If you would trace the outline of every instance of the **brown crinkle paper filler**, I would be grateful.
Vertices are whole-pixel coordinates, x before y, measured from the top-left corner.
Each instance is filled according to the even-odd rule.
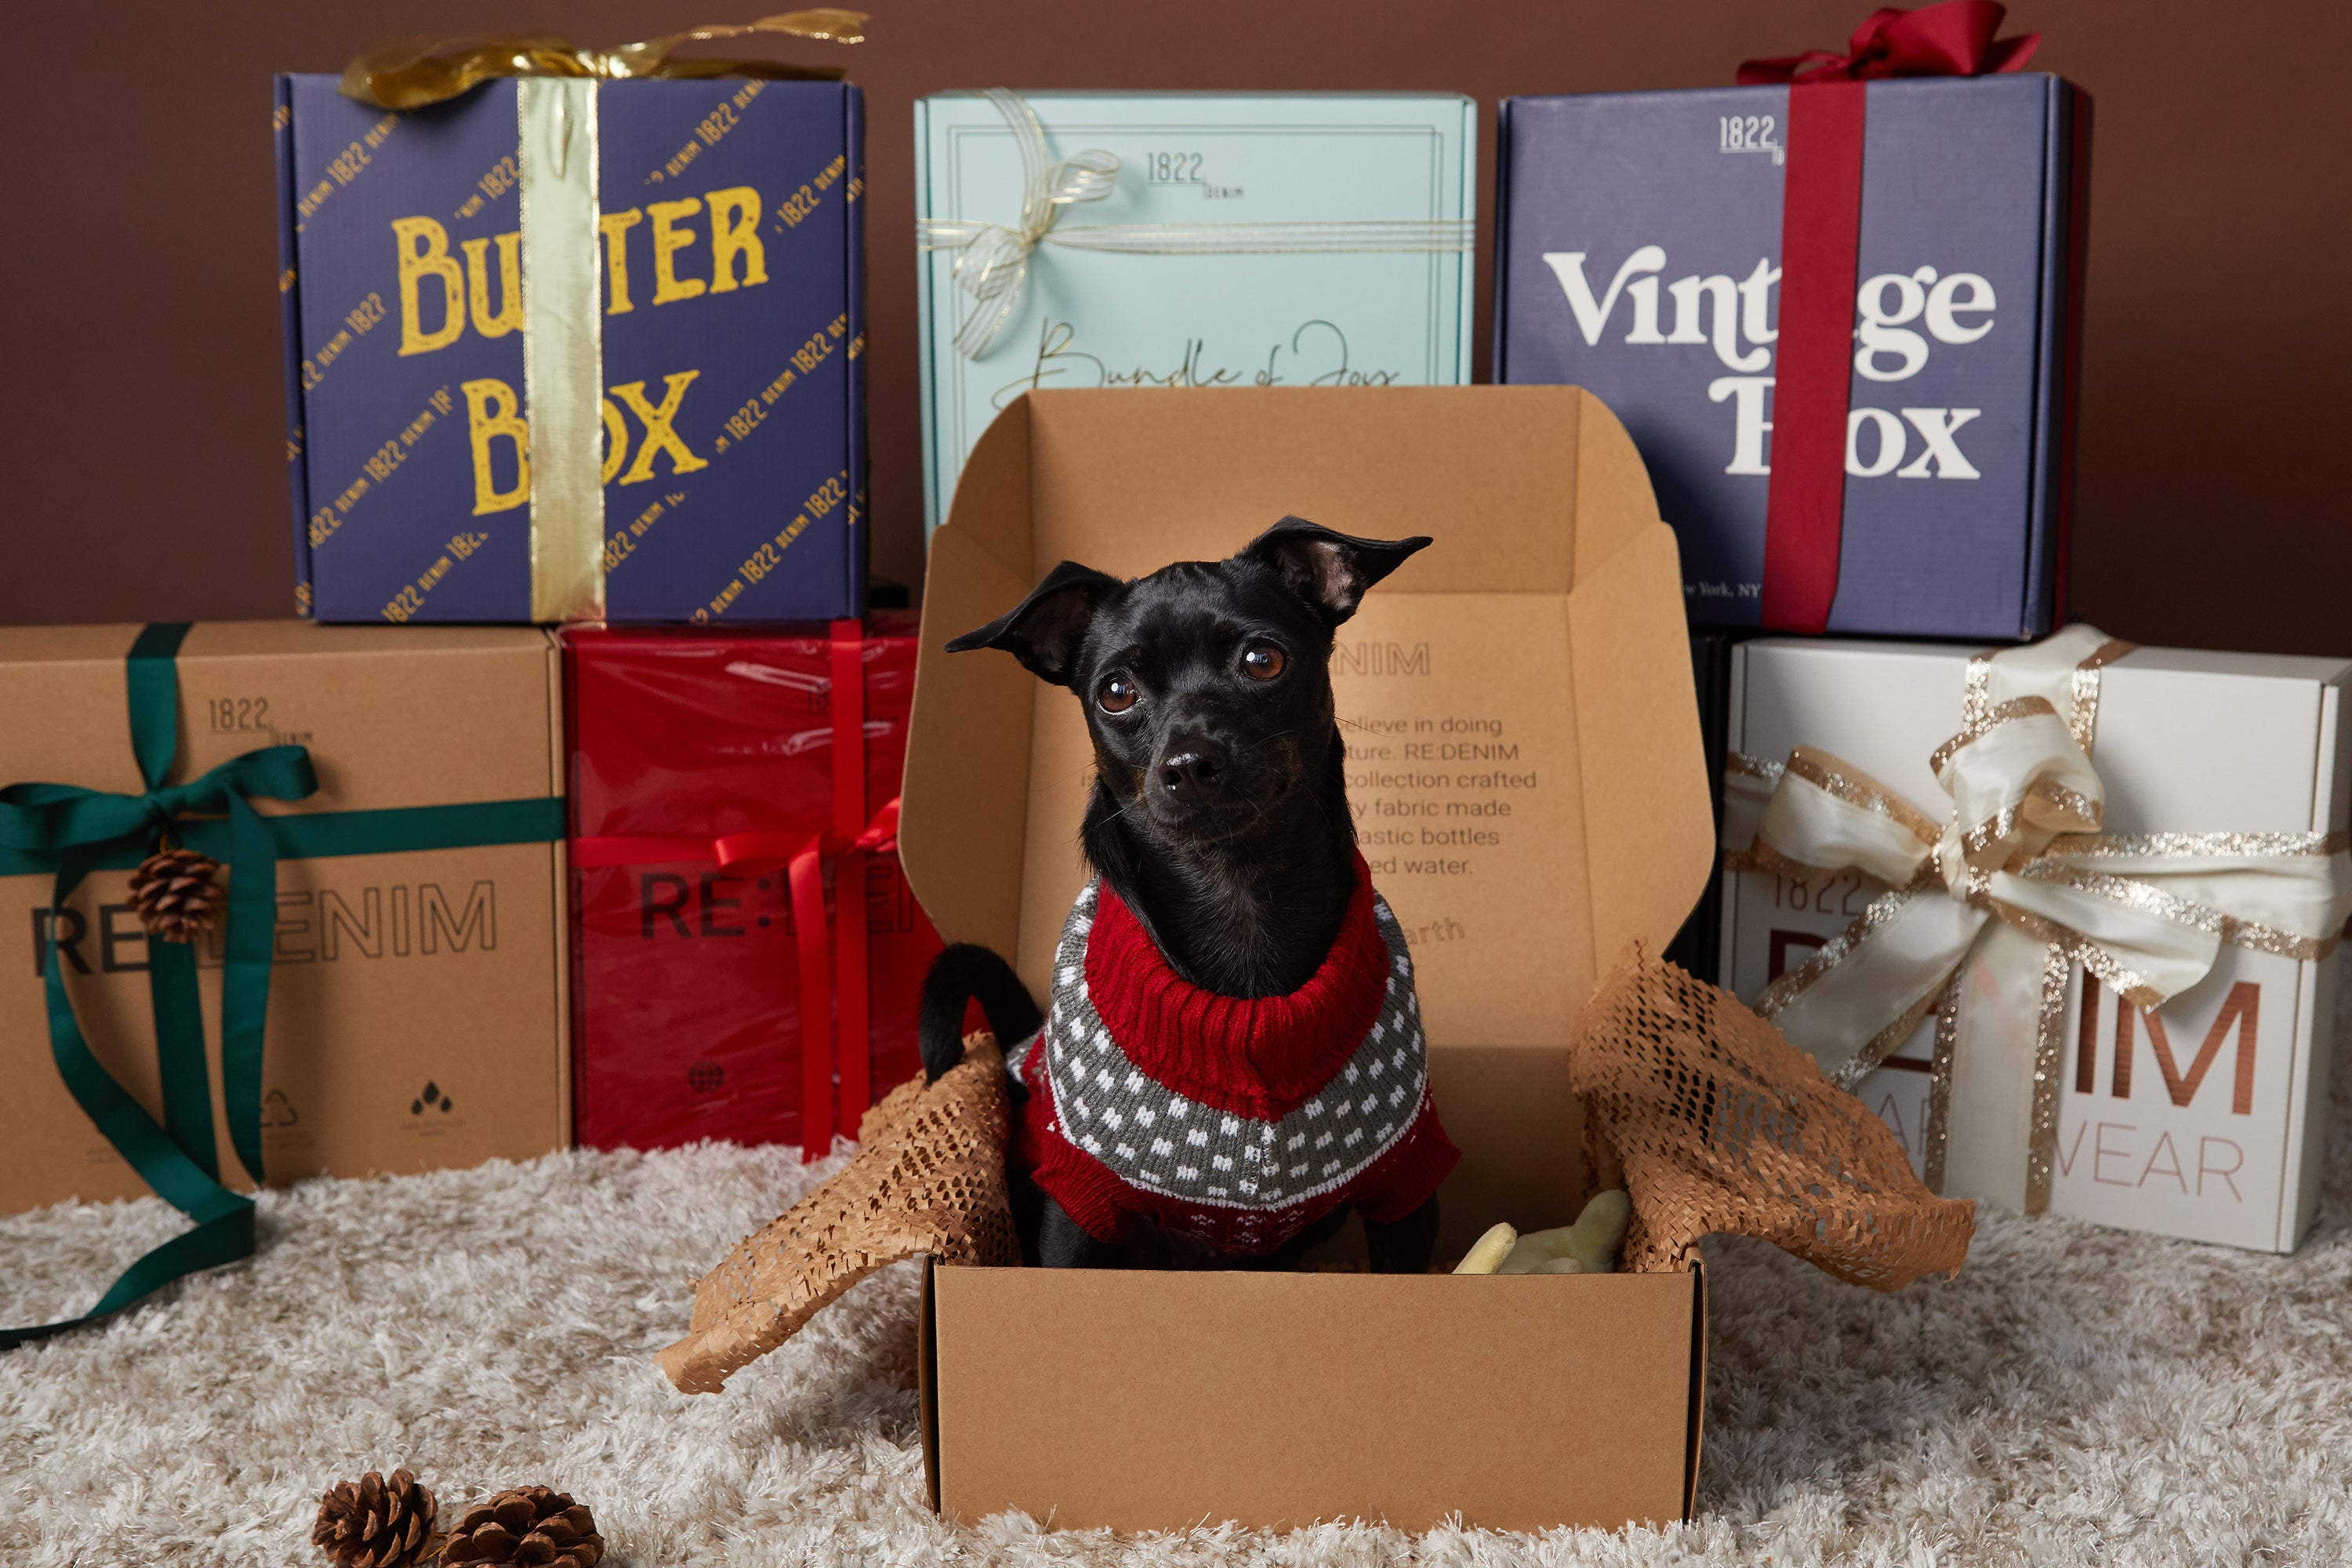
[[[927,1253],[950,1263],[997,1264],[1019,1261],[1003,1174],[1009,1109],[1002,1056],[992,1037],[977,1033],[967,1039],[964,1060],[929,1087],[919,1079],[901,1085],[866,1113],[860,1127],[860,1149],[845,1168],[780,1217],[743,1240],[697,1286],[689,1333],[656,1358],[671,1383],[687,1393],[716,1393],[731,1373],[780,1345],[824,1307],[879,1268]]]
[[[1893,1133],[1856,1098],[1829,1083],[1812,1060],[1734,997],[1649,954],[1636,942],[1587,1005],[1571,1043],[1570,1083],[1585,1106],[1584,1153],[1591,1188],[1625,1187],[1633,1209],[1621,1268],[1631,1273],[1685,1268],[1701,1237],[1722,1232],[1760,1237],[1843,1280],[1890,1292],[1926,1274],[1957,1272],[1973,1235],[1974,1203],[1936,1197],[1919,1181]]]
[[[1891,1291],[1925,1274],[1957,1272],[1972,1237],[1974,1204],[1935,1197],[1917,1179],[1894,1135],[1853,1097],[1830,1084],[1809,1058],[1734,998],[1633,945],[1580,1016],[1570,1047],[1571,1086],[1584,1103],[1584,1150],[1591,1190],[1625,1187],[1633,1210],[1620,1268],[1633,1273],[1686,1268],[1702,1237],[1724,1232],[1760,1237],[1846,1281]],[[739,1244],[697,1287],[690,1333],[657,1357],[671,1383],[687,1393],[718,1392],[729,1375],[782,1343],[850,1287],[884,1266],[928,1253],[949,1264],[1010,1264],[1019,1261],[1003,1169],[1009,1118],[1002,1055],[990,1035],[969,1037],[964,1060],[933,1085],[904,1083],[866,1115],[852,1163],[784,1215]]]

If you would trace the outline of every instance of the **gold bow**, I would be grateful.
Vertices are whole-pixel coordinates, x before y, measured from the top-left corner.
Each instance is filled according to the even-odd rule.
[[[341,92],[357,100],[390,110],[411,110],[455,98],[485,80],[502,77],[541,76],[628,79],[695,79],[735,76],[778,79],[838,80],[845,74],[840,67],[803,66],[765,59],[675,58],[671,53],[681,44],[770,34],[845,44],[862,43],[866,13],[817,7],[766,16],[747,24],[701,26],[605,50],[579,48],[560,35],[536,34],[452,38],[408,37],[381,44],[352,61],[341,76]]]
[[[1953,1123],[1965,1125],[1973,1192],[2037,1214],[2048,1205],[2054,1143],[2062,1028],[2073,965],[2080,963],[2136,1005],[2155,1008],[2205,976],[2223,942],[2313,962],[2328,954],[2352,905],[2352,874],[2342,833],[2102,835],[2105,787],[2092,763],[2102,668],[2131,647],[2080,625],[2034,646],[1979,656],[1969,663],[1963,729],[1931,759],[1946,808],[1931,815],[1832,754],[1799,745],[1783,763],[1735,755],[1727,768],[1724,848],[1728,869],[1782,870],[1801,877],[1856,870],[1888,887],[1848,930],[1765,990],[1753,1005],[1837,1081],[1852,1089],[1932,1014],[1937,1017],[1927,1134],[1926,1181],[1943,1192]]]

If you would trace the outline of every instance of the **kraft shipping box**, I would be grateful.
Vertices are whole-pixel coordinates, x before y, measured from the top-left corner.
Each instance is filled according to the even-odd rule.
[[[2314,1218],[2324,1149],[2336,964],[2325,939],[2290,943],[2313,957],[2221,941],[2209,973],[2154,1010],[2137,1005],[2074,963],[2064,993],[2046,1199],[2048,1211],[2126,1227],[2267,1251],[2292,1251]],[[2232,835],[2231,851],[2335,869],[2340,889],[2352,772],[2342,708],[2352,665],[2336,660],[2109,645],[2089,687],[2095,712],[2088,761],[2104,793],[2102,833],[2111,837]],[[1802,744],[1867,774],[1938,825],[1953,814],[1929,758],[1963,729],[1971,647],[1773,638],[1734,649],[1727,742],[1737,796],[1742,756],[1769,767]],[[1753,1005],[1770,984],[1840,940],[1887,887],[1858,868],[1726,871],[1723,898],[1722,984]],[[1855,1090],[1898,1135],[1930,1184],[1939,1004]],[[1942,1153],[1946,1194],[2017,1201],[2013,1141],[1989,1127],[1979,1135],[1952,1112]],[[1756,819],[1727,802],[1727,849],[1738,853]],[[1991,988],[1980,947],[1967,967],[1970,992]],[[2201,900],[2233,915],[2226,883]],[[2032,1041],[2007,1069],[2031,1072]],[[2152,859],[2118,875],[2163,875]],[[2066,636],[2088,646],[2098,637],[2080,627]],[[1956,1061],[1955,1094],[1971,1065]]]
[[[2062,605],[2088,149],[2087,100],[2060,78],[2038,75],[1869,81],[1862,137],[1853,304],[1826,353],[1845,384],[1841,534],[1832,532],[1828,631],[2016,640],[2046,630]],[[1753,628],[1767,613],[1767,509],[1790,345],[1781,341],[1787,235],[1790,88],[1752,87],[1507,99],[1499,111],[1495,378],[1503,383],[1571,383],[1597,392],[1623,420],[1647,460],[1664,517],[1678,531],[1692,622]]]
[[[1631,938],[1663,946],[1707,880],[1712,833],[1675,551],[1632,443],[1598,399],[1570,388],[1039,392],[1013,404],[981,441],[931,552],[900,835],[906,871],[945,940],[989,943],[1043,996],[1058,931],[1085,876],[1076,840],[1092,761],[1076,701],[997,653],[944,654],[944,640],[999,616],[1066,556],[1123,576],[1231,553],[1286,512],[1365,537],[1435,536],[1340,628],[1333,678],[1362,851],[1410,940],[1424,1013],[1435,1106],[1463,1160],[1442,1191],[1444,1258],[1498,1220],[1528,1229],[1565,1223],[1582,1198],[1579,1117],[1563,1047],[1578,1011]],[[1705,1306],[1697,1273],[1492,1279],[1328,1273],[1139,1273],[936,1267],[927,1297],[922,1357],[927,1462],[936,1506],[959,1520],[1014,1507],[1067,1527],[1182,1528],[1207,1517],[1276,1527],[1357,1515],[1421,1529],[1450,1515],[1486,1527],[1608,1526],[1685,1517],[1697,1455]]]
[[[533,628],[320,627],[291,622],[195,625],[177,651],[177,786],[261,747],[306,747],[319,788],[305,800],[251,799],[278,844],[274,931],[261,1078],[260,1144],[269,1179],[401,1173],[531,1156],[568,1145],[570,1124],[562,879],[560,669],[550,636]],[[98,1061],[155,1117],[163,1114],[147,943],[125,889],[142,845],[100,864],[58,911],[50,909],[54,877],[44,870],[1,876],[0,1044],[12,1089],[0,1110],[0,1210],[143,1195],[147,1187],[75,1102],[51,1058],[42,975],[51,933],[75,1014]],[[140,796],[143,784],[126,719],[126,659],[138,626],[0,628],[0,784],[42,781]],[[221,1069],[223,932],[219,922],[194,948],[221,1179],[250,1187],[234,1152]],[[348,854],[354,835],[466,846]]]
[[[832,81],[492,79],[448,101],[395,113],[343,97],[331,75],[277,79],[281,270],[298,609],[322,621],[655,622],[821,619],[860,613],[864,592],[863,103],[858,89]]]
[[[1025,390],[1043,389],[1460,384],[1470,381],[1477,108],[1468,98],[1441,93],[937,93],[914,103],[927,526],[945,520],[961,468],[994,416]]]

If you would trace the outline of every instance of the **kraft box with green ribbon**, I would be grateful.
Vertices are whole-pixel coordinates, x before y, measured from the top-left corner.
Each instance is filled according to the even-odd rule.
[[[1982,654],[1954,646],[1768,638],[1734,649],[1725,784],[1723,979],[1889,1123],[1937,1191],[2210,1242],[2290,1252],[2314,1218],[2325,1136],[2338,942],[2352,904],[2346,828],[2352,810],[2352,737],[2343,721],[2352,662],[2134,647],[2078,625],[2038,645]]]
[[[282,292],[298,609],[324,622],[743,622],[856,616],[864,603],[863,98],[823,56],[860,38],[858,14],[807,10],[599,51],[545,36],[386,45],[335,76],[284,75],[276,86]],[[677,46],[710,39],[754,49],[779,35],[814,63],[684,58]]]
[[[99,1296],[103,1279],[55,1281],[55,1329],[127,1305],[184,1273],[246,1257],[254,1247],[252,1186],[316,1175],[410,1172],[538,1154],[569,1143],[561,668],[550,635],[533,628],[346,628],[274,623],[0,628],[0,931],[19,946],[0,969],[0,1045],[11,1091],[0,1107],[0,1211],[157,1193],[194,1222]],[[190,941],[164,941],[133,879],[158,850],[183,850],[216,863],[223,892]]]

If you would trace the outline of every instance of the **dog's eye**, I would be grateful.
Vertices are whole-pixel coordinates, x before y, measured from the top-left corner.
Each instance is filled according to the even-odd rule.
[[[1244,651],[1241,659],[1241,666],[1244,674],[1257,680],[1271,680],[1282,674],[1286,666],[1286,657],[1281,648],[1266,641],[1250,644]]]
[[[1138,690],[1130,678],[1122,673],[1113,675],[1103,683],[1098,692],[1097,702],[1103,711],[1113,714],[1124,712],[1132,708],[1138,700]]]

